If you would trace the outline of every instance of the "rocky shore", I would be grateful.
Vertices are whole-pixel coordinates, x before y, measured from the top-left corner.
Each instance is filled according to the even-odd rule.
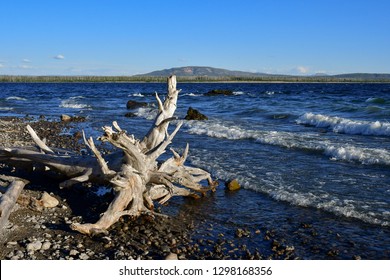
[[[0,163],[0,174],[26,177],[31,183],[26,186],[22,193],[22,198],[33,198],[38,201],[45,191],[58,201],[57,206],[36,208],[24,203],[17,204],[9,220],[8,226],[2,230],[0,237],[0,259],[82,259],[164,259],[168,258],[187,259],[294,259],[298,257],[293,246],[276,237],[272,229],[255,229],[243,227],[230,227],[226,229],[213,221],[209,221],[197,212],[197,204],[190,200],[180,198],[172,200],[169,205],[161,207],[163,213],[168,214],[168,218],[160,217],[153,218],[145,217],[134,220],[123,218],[110,229],[108,234],[91,237],[72,231],[69,226],[73,222],[93,222],[106,208],[113,196],[111,192],[101,193],[102,187],[84,183],[67,190],[61,190],[57,187],[58,181],[35,172],[34,174],[16,170],[4,163]],[[36,120],[27,118],[0,118],[0,142],[2,146],[25,146],[33,144],[25,128],[28,122],[50,146],[79,152],[85,148],[77,131],[77,122],[48,121],[43,118]],[[71,130],[76,132],[72,134],[63,133]]]

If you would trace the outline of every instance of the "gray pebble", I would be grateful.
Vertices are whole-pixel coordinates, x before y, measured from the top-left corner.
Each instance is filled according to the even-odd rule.
[[[74,256],[79,254],[79,251],[78,251],[74,249],[72,249],[69,253],[70,256]]]
[[[89,258],[89,256],[87,254],[83,253],[82,252],[79,256],[79,259],[84,260],[88,260]]]
[[[47,250],[51,247],[51,243],[47,241],[43,243],[41,249],[42,250]]]

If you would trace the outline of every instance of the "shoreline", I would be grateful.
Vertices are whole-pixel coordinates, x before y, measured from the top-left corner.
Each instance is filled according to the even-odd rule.
[[[30,174],[24,173],[19,176],[30,180],[21,195],[39,199],[44,191],[59,200],[59,205],[53,208],[35,210],[28,205],[17,205],[15,211],[11,214],[9,226],[0,234],[0,259],[70,260],[75,259],[138,259],[143,260],[164,259],[172,253],[179,259],[198,260],[207,259],[211,260],[270,259],[344,259],[387,259],[385,247],[376,252],[369,252],[366,243],[355,243],[353,236],[357,234],[372,234],[371,228],[377,230],[378,226],[361,223],[310,208],[292,206],[287,203],[275,200],[266,195],[243,188],[234,192],[225,191],[224,182],[220,182],[216,192],[199,199],[176,197],[170,200],[167,205],[156,205],[156,212],[166,215],[170,218],[156,217],[153,221],[146,217],[140,217],[134,221],[123,218],[109,229],[107,235],[87,236],[71,230],[69,226],[72,222],[94,222],[106,208],[113,198],[113,193],[107,193],[102,196],[97,195],[100,186],[88,183],[77,185],[70,189],[61,190],[57,187],[59,182],[42,173]],[[30,145],[29,135],[25,131],[26,123],[30,124],[39,135],[47,138],[49,146],[76,151],[86,148],[79,137],[67,135],[58,135],[63,129],[71,127],[77,131],[79,123],[51,121],[40,119],[9,117],[0,117],[0,143],[13,147],[15,139],[21,139],[20,146]],[[7,164],[0,162],[0,174],[16,174]],[[282,228],[276,228],[271,219],[277,219]],[[340,233],[339,228],[348,228],[350,233]],[[382,235],[389,232],[389,228],[381,228]],[[269,223],[263,222],[266,216]],[[257,199],[251,199],[255,194]]]
[[[109,234],[91,237],[72,231],[68,226],[73,222],[90,222],[95,220],[105,209],[112,198],[111,192],[102,196],[97,195],[98,186],[90,184],[79,185],[69,190],[61,190],[56,186],[58,182],[40,173],[28,174],[23,171],[19,177],[26,177],[31,181],[22,192],[22,197],[32,197],[38,199],[45,191],[60,202],[57,207],[37,210],[28,205],[17,204],[9,219],[9,224],[2,232],[0,240],[1,242],[0,259],[51,259],[55,260],[64,259],[164,259],[170,254],[174,254],[180,259],[299,259],[294,252],[294,247],[274,238],[272,229],[253,229],[237,227],[229,231],[229,238],[225,231],[217,230],[221,226],[197,214],[198,206],[213,200],[213,197],[205,197],[205,201],[179,198],[171,200],[167,206],[159,206],[157,210],[169,216],[169,218],[157,217],[152,221],[146,217],[141,217],[134,221],[123,218],[109,229]],[[77,126],[77,123],[52,122],[44,120],[33,120],[25,118],[0,117],[2,145],[12,147],[16,138],[20,147],[32,144],[24,128],[27,122],[41,135],[47,137],[49,145],[75,150],[84,148],[77,137],[58,136],[58,133],[68,126]],[[0,166],[0,174],[8,175],[16,173],[3,162]],[[218,195],[224,195],[223,187],[219,186]]]
[[[386,84],[390,83],[390,79],[368,79],[350,78],[326,77],[315,77],[295,76],[278,78],[256,77],[243,78],[241,77],[211,77],[207,78],[203,77],[188,77],[178,76],[177,79],[179,83],[255,83],[253,84],[261,83],[302,84],[300,83],[317,84]],[[15,83],[77,83],[156,83],[166,83],[166,76],[153,76],[141,78],[137,77],[117,76],[53,76],[0,76],[0,84]]]

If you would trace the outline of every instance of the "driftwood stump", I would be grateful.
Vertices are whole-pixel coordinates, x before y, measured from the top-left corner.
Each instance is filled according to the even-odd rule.
[[[4,228],[8,221],[8,219],[14,207],[21,192],[25,186],[29,181],[18,178],[6,176],[0,176],[0,180],[8,182],[9,184],[4,194],[0,198],[0,232]]]
[[[134,217],[144,214],[156,215],[153,210],[155,200],[162,204],[166,202],[173,196],[189,196],[198,197],[209,191],[214,191],[217,183],[213,181],[209,173],[201,169],[184,165],[189,151],[188,143],[182,155],[171,149],[173,156],[164,162],[159,164],[158,159],[166,150],[181,127],[182,123],[178,123],[172,133],[167,132],[171,120],[175,120],[174,115],[180,90],[176,90],[176,76],[170,76],[167,82],[168,86],[166,99],[162,101],[156,93],[159,112],[146,136],[141,140],[136,139],[121,128],[115,120],[112,126],[103,127],[104,134],[98,139],[104,142],[109,142],[119,150],[104,158],[96,147],[92,138],[86,139],[84,134],[84,141],[93,153],[93,156],[71,156],[67,153],[56,153],[55,149],[49,148],[36,134],[32,128],[28,127],[29,132],[40,151],[33,151],[26,149],[0,148],[0,160],[5,160],[10,164],[15,166],[28,163],[38,164],[56,171],[66,176],[69,179],[59,184],[62,188],[71,186],[75,184],[88,181],[100,183],[110,183],[115,193],[115,197],[107,209],[95,224],[72,224],[70,228],[85,234],[94,234],[104,232],[122,216],[126,215]],[[208,182],[208,186],[200,185],[203,180]]]

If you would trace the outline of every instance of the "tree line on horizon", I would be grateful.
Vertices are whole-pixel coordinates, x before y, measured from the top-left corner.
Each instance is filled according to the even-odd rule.
[[[252,77],[232,76],[178,76],[177,78],[179,82],[293,82],[309,82],[329,83],[333,82],[356,83],[362,82],[389,83],[390,79],[381,77],[368,77],[363,75],[355,74],[351,76],[286,76],[282,75],[268,76],[254,76]],[[80,83],[100,83],[109,82],[113,83],[122,82],[152,82],[165,83],[168,77],[164,76],[34,76],[12,75],[0,75],[0,83]]]

